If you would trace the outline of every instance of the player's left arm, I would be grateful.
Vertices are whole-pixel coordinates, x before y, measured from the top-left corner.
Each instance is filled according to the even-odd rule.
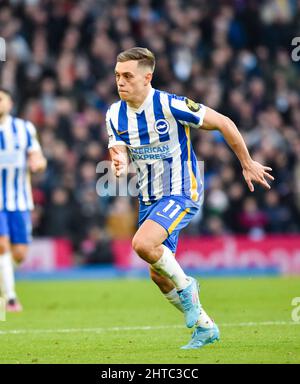
[[[266,179],[274,180],[274,177],[268,172],[273,170],[269,167],[265,166],[256,161],[253,160],[250,155],[244,140],[237,127],[231,119],[217,112],[210,108],[206,107],[206,110],[201,128],[208,130],[219,130],[222,134],[227,142],[238,158],[241,164],[243,171],[243,175],[248,186],[252,193],[254,190],[253,182],[260,184],[267,189],[271,188]]]
[[[46,170],[47,165],[47,161],[42,152],[42,150],[38,140],[36,130],[33,124],[29,122],[28,121],[26,126],[28,137],[27,158],[27,162],[29,169],[32,173],[42,172]]]

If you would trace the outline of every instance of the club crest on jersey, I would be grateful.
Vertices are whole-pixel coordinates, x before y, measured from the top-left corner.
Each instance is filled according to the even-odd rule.
[[[198,112],[200,109],[200,105],[192,100],[187,98],[185,98],[185,102],[188,108],[193,112]]]
[[[156,121],[155,124],[154,128],[157,133],[159,134],[163,134],[167,133],[170,129],[170,125],[168,121],[164,119],[160,119]]]

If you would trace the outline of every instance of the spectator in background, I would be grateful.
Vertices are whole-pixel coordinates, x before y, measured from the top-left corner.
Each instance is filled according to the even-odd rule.
[[[242,209],[243,200],[245,196],[244,187],[240,182],[233,182],[230,186],[228,190],[228,194],[229,200],[228,209],[226,210],[224,218],[229,230],[234,233],[239,233],[241,230],[238,218]]]
[[[260,234],[264,233],[266,227],[268,222],[267,215],[263,211],[258,208],[256,200],[252,197],[248,197],[244,200],[241,213],[238,216],[238,221],[243,233],[251,235]]]
[[[44,222],[45,228],[45,232],[48,236],[55,237],[62,237],[71,238],[71,226],[73,215],[73,208],[70,202],[69,196],[67,190],[60,187],[56,187],[51,194],[50,201],[50,205],[45,216],[45,220]]]
[[[80,245],[80,249],[82,256],[81,262],[85,264],[109,264],[113,263],[113,254],[112,250],[111,239],[107,232],[101,227],[97,226],[93,226],[87,231],[87,235]]]
[[[268,232],[277,233],[283,233],[288,232],[292,230],[291,226],[289,224],[291,220],[291,213],[289,209],[285,205],[280,202],[280,197],[278,193],[275,189],[272,193],[268,192],[265,196],[265,215],[266,213],[268,223],[266,228]]]
[[[123,197],[117,197],[114,201],[108,213],[107,218],[107,228],[109,233],[113,239],[131,239],[134,234],[136,230],[136,213],[132,209],[130,202],[127,198]]]

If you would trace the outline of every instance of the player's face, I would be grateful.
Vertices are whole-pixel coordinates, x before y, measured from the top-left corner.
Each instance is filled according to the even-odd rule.
[[[10,112],[12,108],[12,101],[10,97],[10,96],[5,93],[0,91],[0,116],[2,116],[10,113]]]
[[[119,95],[121,99],[127,102],[133,102],[138,99],[140,95],[144,94],[146,88],[151,81],[152,75],[147,68],[138,65],[138,61],[131,60],[126,62],[119,62],[116,64],[115,71],[116,81]]]

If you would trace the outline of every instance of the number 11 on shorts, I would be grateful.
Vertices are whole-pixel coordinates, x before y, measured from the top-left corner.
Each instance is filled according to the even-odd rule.
[[[175,209],[168,215],[171,219],[180,211],[181,207],[177,204],[176,203]],[[169,203],[163,210],[164,213],[168,212],[173,205],[175,204],[175,201],[173,200],[169,200]]]

